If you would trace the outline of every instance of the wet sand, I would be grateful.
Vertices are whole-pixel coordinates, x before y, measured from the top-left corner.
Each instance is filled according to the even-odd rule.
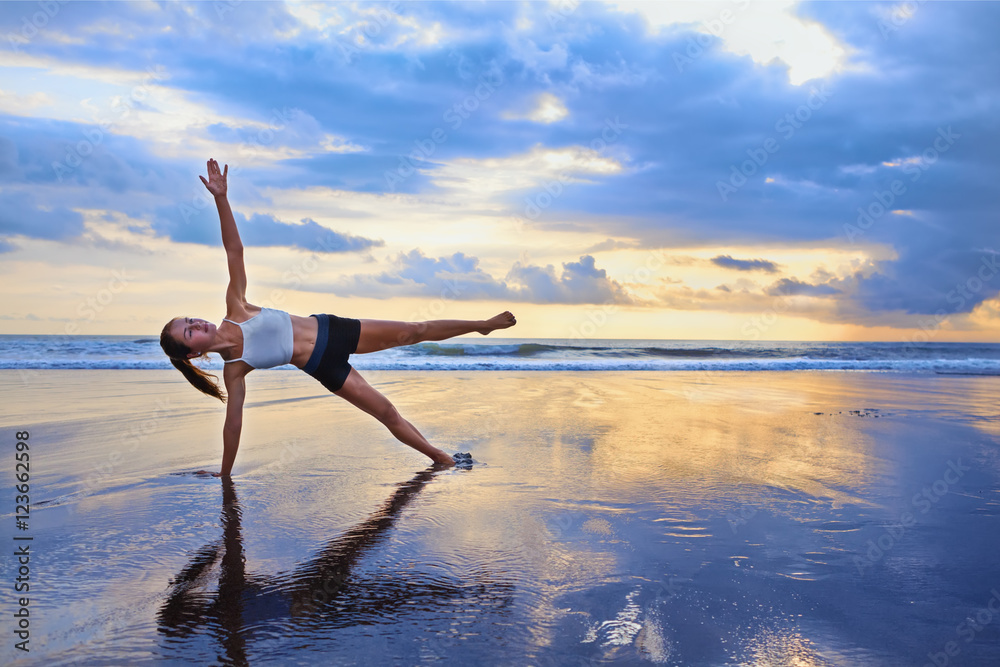
[[[175,371],[0,371],[6,433],[30,431],[31,481],[31,535],[30,655],[14,651],[12,594],[2,604],[3,661],[24,664],[224,663],[229,664],[510,664],[856,665],[991,664],[1000,661],[1000,455],[999,378],[856,373],[388,372],[364,373],[433,443],[450,452],[471,451],[478,464],[471,470],[427,471],[424,457],[395,441],[382,426],[300,373],[272,371],[248,375],[243,439],[231,483],[190,473],[219,466],[224,406],[194,391]],[[13,459],[9,456],[2,539],[14,545]],[[14,585],[14,564],[4,558],[4,587]]]

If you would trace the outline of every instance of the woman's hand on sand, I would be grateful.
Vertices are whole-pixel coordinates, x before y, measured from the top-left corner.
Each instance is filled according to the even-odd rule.
[[[225,165],[225,170],[221,171],[217,162],[213,158],[207,161],[208,179],[207,181],[204,176],[199,175],[199,177],[205,185],[208,190],[216,197],[227,196],[227,184],[228,164]]]

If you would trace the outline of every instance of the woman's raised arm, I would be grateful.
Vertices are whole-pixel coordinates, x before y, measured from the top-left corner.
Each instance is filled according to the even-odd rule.
[[[209,191],[214,196],[219,213],[223,245],[227,253],[230,282],[226,295],[227,307],[231,311],[235,305],[245,303],[245,297],[247,280],[243,257],[243,247],[238,230],[227,196],[227,185],[228,165],[221,171],[215,159],[210,159],[207,163],[209,178],[199,176]]]

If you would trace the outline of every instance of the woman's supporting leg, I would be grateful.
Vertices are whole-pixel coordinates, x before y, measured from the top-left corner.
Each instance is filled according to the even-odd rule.
[[[397,439],[429,457],[438,464],[454,465],[454,459],[442,450],[431,445],[413,425],[403,418],[387,398],[371,386],[367,382],[356,370],[352,368],[343,386],[334,393],[379,420]]]
[[[439,341],[475,331],[485,335],[497,329],[507,328],[516,324],[516,319],[508,310],[487,320],[436,320],[421,322],[406,322],[362,319],[358,346],[355,353],[360,354],[382,350],[397,346],[408,345],[426,341]]]

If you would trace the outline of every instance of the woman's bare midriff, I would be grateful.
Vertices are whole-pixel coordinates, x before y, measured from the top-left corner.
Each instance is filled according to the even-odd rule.
[[[290,314],[293,328],[293,352],[291,363],[301,369],[306,365],[313,351],[316,341],[318,330],[318,320],[312,317],[302,317]]]

